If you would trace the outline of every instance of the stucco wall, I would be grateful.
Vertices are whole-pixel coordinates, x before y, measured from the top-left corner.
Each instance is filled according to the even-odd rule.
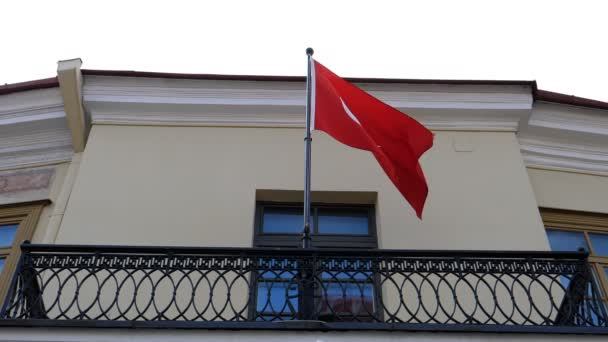
[[[64,187],[67,174],[71,163],[63,163],[54,167],[54,171],[55,171],[52,184],[47,197],[51,202],[43,208],[33,236],[32,237],[32,242],[44,243],[44,237],[53,226],[59,226],[59,224],[54,222],[59,218],[56,214],[63,211],[60,203],[58,206],[58,199],[62,192]]]
[[[75,243],[162,245],[251,246],[256,189],[301,190],[303,181],[303,129],[274,128],[162,127],[94,125],[92,129],[56,243]],[[377,222],[381,248],[430,249],[547,249],[547,244],[536,203],[514,133],[501,132],[446,132],[436,132],[435,145],[422,161],[430,186],[430,194],[422,221],[418,220],[410,207],[396,190],[368,152],[351,149],[336,142],[322,132],[313,133],[312,190],[377,192]]]
[[[608,213],[608,176],[603,176],[550,170],[530,168],[528,171],[538,204],[541,207],[604,213]]]

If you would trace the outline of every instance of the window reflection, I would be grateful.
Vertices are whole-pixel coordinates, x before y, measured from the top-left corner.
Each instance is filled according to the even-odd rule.
[[[547,229],[547,233],[551,247],[552,251],[576,251],[582,248],[586,251],[589,251],[589,248],[582,232],[578,232],[564,231],[551,229]]]
[[[356,235],[365,235],[369,234],[369,222],[368,213],[365,211],[356,211],[345,209],[338,209],[320,208],[318,211],[318,234],[333,234]]]
[[[595,255],[602,256],[608,256],[608,234],[604,234],[588,233]]]
[[[264,209],[262,232],[266,233],[277,234],[275,233],[286,234],[298,234],[302,232],[303,228],[303,214],[301,209],[295,208],[270,207]]]
[[[0,225],[0,247],[10,247],[13,243],[17,231],[18,225],[19,224],[11,224],[7,225]]]
[[[323,280],[321,297],[322,298],[319,315],[320,319],[327,321],[337,320],[344,321],[354,320],[365,321],[372,320],[374,309],[374,291],[373,274],[370,272],[324,272],[322,275]]]

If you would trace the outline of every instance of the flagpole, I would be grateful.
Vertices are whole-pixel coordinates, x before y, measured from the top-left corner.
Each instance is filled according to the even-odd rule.
[[[311,208],[310,192],[311,182],[311,135],[310,131],[311,123],[311,111],[312,101],[311,97],[312,91],[312,69],[313,65],[312,57],[314,50],[309,47],[306,51],[308,63],[307,79],[306,84],[306,118],[305,157],[305,175],[304,198],[304,226],[302,240],[302,248],[311,248],[310,214]]]

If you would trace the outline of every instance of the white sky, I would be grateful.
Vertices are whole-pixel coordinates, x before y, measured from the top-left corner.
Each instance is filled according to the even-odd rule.
[[[305,47],[315,48],[315,57],[339,75],[354,77],[467,79],[537,79],[539,88],[607,101],[608,97],[608,1],[513,1],[428,1],[312,1],[163,1],[4,1],[0,2],[1,49],[0,54],[0,83],[11,83],[54,76],[57,60],[79,57],[84,61],[83,68],[133,70],[167,72],[282,75],[304,75],[306,71]]]

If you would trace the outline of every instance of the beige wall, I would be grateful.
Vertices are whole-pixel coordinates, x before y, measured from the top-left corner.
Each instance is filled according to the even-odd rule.
[[[94,125],[92,130],[56,242],[75,243],[160,245],[251,246],[256,189],[276,189],[301,190],[303,181],[303,130],[286,128],[161,127]],[[378,229],[381,248],[428,249],[547,249],[547,243],[530,184],[514,133],[484,132],[447,132],[436,132],[435,145],[422,161],[430,186],[430,195],[422,222],[417,219],[412,210],[395,189],[369,153],[345,147],[321,132],[314,132],[312,190],[377,192]]]
[[[65,182],[68,169],[69,169],[70,163],[63,163],[55,166],[55,172],[48,196],[50,203],[43,208],[33,236],[32,237],[32,242],[39,243],[51,242],[44,240],[44,236],[49,232],[49,227],[51,230],[55,220],[54,215],[58,210],[61,210],[61,206],[57,206],[57,200],[62,192]],[[60,225],[56,224],[57,228]]]
[[[81,157],[82,153],[75,153],[69,163],[63,163],[56,166],[56,174],[49,195],[50,204],[44,207],[34,235],[31,242],[38,243],[54,243],[62,222],[70,195],[79,169]]]
[[[583,211],[603,213],[608,213],[608,176],[594,175],[541,169],[529,168],[528,172],[536,198],[540,207]]]

